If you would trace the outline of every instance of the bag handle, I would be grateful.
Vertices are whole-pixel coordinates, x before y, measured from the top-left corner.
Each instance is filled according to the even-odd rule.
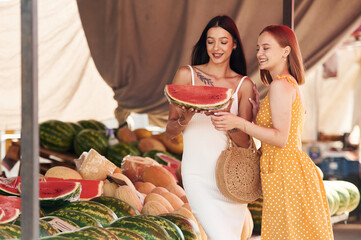
[[[231,143],[232,143],[232,147],[240,147],[236,144],[234,143],[236,142],[232,141],[232,140],[228,133],[227,134],[227,145],[226,149],[229,149],[231,147]],[[246,149],[253,149],[254,151],[258,151],[258,150],[255,145],[253,138],[250,135],[249,138],[250,136],[249,143],[249,147]]]

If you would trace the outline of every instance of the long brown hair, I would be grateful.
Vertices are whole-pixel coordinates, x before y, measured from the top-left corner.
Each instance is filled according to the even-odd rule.
[[[223,15],[221,16],[217,16],[211,19],[206,26],[201,34],[200,38],[196,44],[193,48],[191,60],[192,65],[197,65],[204,64],[209,62],[209,57],[207,51],[206,45],[207,33],[210,28],[215,27],[221,27],[232,35],[233,40],[235,40],[237,46],[235,50],[233,50],[230,59],[230,68],[237,73],[241,75],[246,76],[247,74],[247,70],[246,61],[244,53],[243,47],[237,27],[234,21],[229,16]]]
[[[294,77],[299,85],[305,84],[304,71],[302,57],[298,42],[293,30],[288,27],[284,25],[271,25],[266,27],[261,31],[259,35],[265,32],[269,33],[274,37],[281,47],[289,46],[291,49],[290,53],[287,57],[288,70],[290,74]],[[273,80],[268,70],[260,70],[260,74],[262,82],[267,85],[270,84]]]

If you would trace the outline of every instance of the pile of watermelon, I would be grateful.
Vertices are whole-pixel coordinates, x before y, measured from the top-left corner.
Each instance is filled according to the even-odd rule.
[[[348,212],[348,213],[354,211],[358,206],[360,202],[360,192],[356,185],[350,182],[346,181],[338,180],[332,181],[324,180],[324,183],[331,216],[335,215],[339,215]]]

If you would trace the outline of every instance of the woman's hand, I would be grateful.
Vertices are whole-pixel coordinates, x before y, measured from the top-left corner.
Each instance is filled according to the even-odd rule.
[[[228,112],[222,112],[224,111],[220,112],[216,112],[211,118],[213,124],[216,129],[220,131],[225,131],[230,130],[236,128],[238,128],[239,124],[242,120],[240,117]]]
[[[253,91],[255,95],[255,101],[251,98],[249,98],[249,100],[252,105],[252,121],[254,122],[256,121],[256,117],[258,113],[260,107],[259,92],[258,92],[256,84],[254,84],[253,89]]]
[[[200,111],[200,113],[202,113],[208,116],[213,115],[217,112],[230,112],[231,107],[234,99],[232,97],[229,101],[229,102],[226,108],[217,110],[216,110]]]
[[[188,123],[192,118],[195,113],[199,112],[198,110],[191,108],[187,108],[183,106],[178,105],[173,103],[171,103],[175,108],[179,116],[178,123],[184,126],[188,124]]]

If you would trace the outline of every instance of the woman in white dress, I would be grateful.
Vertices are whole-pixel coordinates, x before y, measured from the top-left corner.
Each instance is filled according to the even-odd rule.
[[[238,129],[225,132],[216,130],[212,124],[210,114],[170,104],[169,117],[166,129],[167,135],[172,138],[183,132],[184,149],[182,160],[182,177],[184,189],[193,213],[211,240],[240,240],[247,205],[233,202],[226,199],[218,190],[215,178],[215,165],[220,154],[227,146],[227,133],[238,146],[248,147],[249,141],[249,136]],[[192,59],[192,66],[184,66],[179,68],[171,84],[180,85],[194,85],[224,87],[233,89],[233,100],[229,111],[251,121],[252,117],[252,106],[249,100],[255,98],[253,90],[254,83],[246,75],[246,64],[243,49],[238,30],[233,20],[227,16],[219,16],[212,18],[203,31],[199,40],[193,48]]]

